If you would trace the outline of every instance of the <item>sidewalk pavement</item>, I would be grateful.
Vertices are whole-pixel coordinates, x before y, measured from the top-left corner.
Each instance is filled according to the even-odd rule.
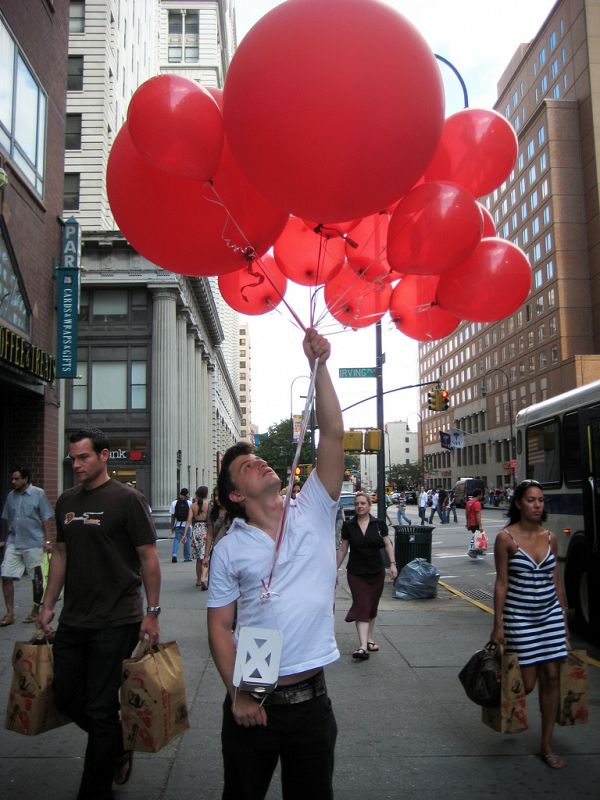
[[[495,733],[480,722],[480,710],[466,698],[456,675],[471,654],[485,644],[491,630],[492,616],[441,586],[434,600],[394,601],[388,581],[381,603],[375,637],[382,650],[363,663],[350,658],[356,646],[354,626],[343,621],[351,599],[342,570],[336,600],[336,627],[341,659],[326,669],[327,681],[339,726],[335,776],[335,800],[397,800],[424,800],[438,795],[450,800],[553,800],[569,797],[600,799],[600,668],[590,667],[590,720],[588,725],[555,729],[555,750],[568,761],[565,770],[550,770],[538,757],[540,722],[535,695],[528,697],[530,729],[512,737]],[[164,641],[177,640],[182,651],[192,728],[156,755],[136,754],[131,782],[115,791],[115,800],[218,800],[221,796],[220,719],[224,689],[210,657],[206,633],[206,594],[195,587],[194,564],[170,564],[170,541],[159,542],[163,578],[161,627]],[[32,738],[0,730],[0,786],[6,800],[74,799],[82,768],[85,735],[72,724]],[[16,588],[18,623],[0,631],[0,661],[3,671],[0,693],[0,707],[5,709],[11,671],[10,662],[14,641],[28,639],[34,629],[19,622],[30,611],[31,585],[27,580]],[[267,800],[281,800],[277,772]]]

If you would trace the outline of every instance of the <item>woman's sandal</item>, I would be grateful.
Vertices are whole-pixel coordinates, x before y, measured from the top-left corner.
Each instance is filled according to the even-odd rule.
[[[361,660],[365,660],[369,659],[369,653],[362,648],[360,648],[353,652],[352,656],[354,659]]]
[[[5,627],[15,623],[15,615],[13,614],[6,614],[5,616],[0,619],[0,627]]]
[[[368,642],[367,645],[367,650],[370,652],[376,652],[380,650],[379,646],[373,642]]]
[[[38,619],[38,614],[34,612],[31,612],[30,614],[23,619],[23,623],[37,623]]]
[[[549,767],[553,769],[563,769],[566,765],[563,759],[556,755],[552,753],[541,753],[540,756],[544,763]]]

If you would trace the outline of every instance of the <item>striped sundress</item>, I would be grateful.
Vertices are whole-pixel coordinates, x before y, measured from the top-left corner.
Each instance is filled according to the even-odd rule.
[[[548,533],[548,552],[542,561],[538,563],[518,545],[512,536],[513,541],[518,548],[516,553],[510,556],[508,566],[508,585],[504,607],[504,632],[507,651],[516,653],[521,666],[525,666],[566,657],[567,653],[566,633],[563,614],[553,581],[556,558],[550,547],[550,533]]]

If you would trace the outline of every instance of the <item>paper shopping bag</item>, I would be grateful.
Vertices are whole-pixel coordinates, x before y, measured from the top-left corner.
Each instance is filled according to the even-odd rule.
[[[8,699],[5,723],[5,728],[29,736],[36,735],[69,723],[70,719],[56,709],[53,697],[53,670],[52,647],[45,638],[35,635],[31,641],[15,643],[12,659],[13,675]]]
[[[588,719],[588,694],[586,650],[570,650],[566,659],[560,663],[560,699],[556,722],[563,726],[585,724]]]
[[[182,734],[189,728],[188,711],[180,652],[176,642],[152,645],[141,642],[132,657],[123,661],[120,693],[123,742],[125,749],[141,752],[158,752],[174,738]]]
[[[484,530],[474,534],[474,549],[483,551],[488,549],[488,541]]]
[[[526,706],[526,697],[519,663],[516,654],[504,652],[501,657],[501,697],[499,706],[492,708],[482,707],[482,722],[498,732],[510,734],[526,730],[528,725]]]

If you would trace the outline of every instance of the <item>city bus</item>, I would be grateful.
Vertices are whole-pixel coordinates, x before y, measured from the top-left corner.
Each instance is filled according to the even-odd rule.
[[[548,519],[545,525],[557,535],[559,564],[569,606],[575,609],[577,625],[590,641],[600,641],[600,381],[595,381],[521,410],[516,417],[516,437],[519,479],[535,479],[542,485]]]

